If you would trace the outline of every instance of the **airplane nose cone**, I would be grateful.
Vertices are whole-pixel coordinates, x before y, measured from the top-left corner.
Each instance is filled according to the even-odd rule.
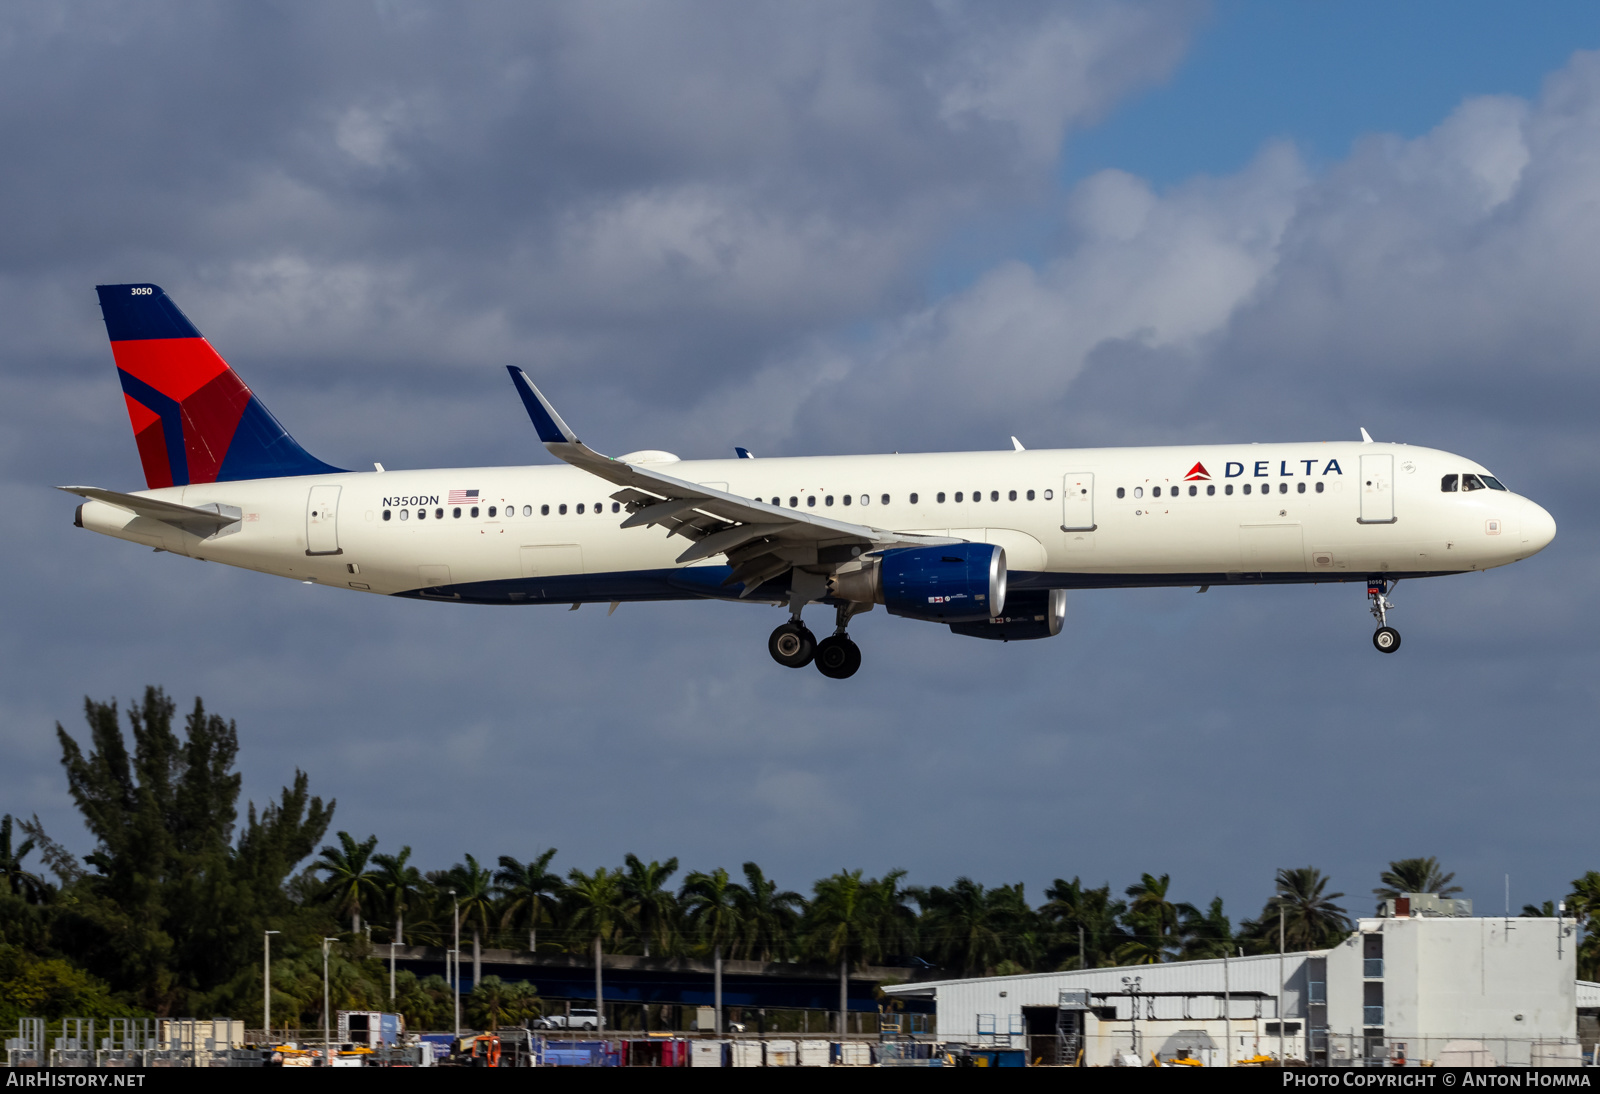
[[[1531,548],[1530,554],[1541,550],[1553,541],[1557,528],[1553,517],[1542,507],[1531,501],[1525,501],[1525,507],[1522,517],[1522,539],[1525,546]]]

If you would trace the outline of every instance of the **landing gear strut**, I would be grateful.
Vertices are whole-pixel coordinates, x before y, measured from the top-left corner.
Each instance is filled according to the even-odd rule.
[[[859,668],[862,660],[859,648],[847,635],[846,628],[852,614],[852,604],[844,603],[836,609],[836,632],[817,645],[815,656],[816,667],[823,675],[836,680],[851,677]]]
[[[1401,636],[1397,630],[1387,625],[1387,612],[1395,606],[1386,598],[1392,583],[1384,579],[1369,579],[1367,593],[1371,605],[1370,610],[1379,625],[1373,636],[1373,645],[1382,653],[1392,653],[1398,650],[1401,644]]]

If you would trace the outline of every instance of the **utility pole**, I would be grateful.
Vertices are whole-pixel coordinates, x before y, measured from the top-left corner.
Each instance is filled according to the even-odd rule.
[[[280,933],[276,930],[264,930],[263,978],[264,996],[263,1024],[267,1041],[271,1041],[271,1016],[270,957],[270,936]]]
[[[1223,1003],[1225,1032],[1224,1066],[1232,1067],[1231,1053],[1232,1049],[1231,1014],[1231,988],[1229,976],[1229,954],[1225,948],[1223,955],[1224,989]]]
[[[593,945],[595,968],[595,985],[596,997],[597,1033],[603,1037],[605,1028],[603,994],[602,953],[602,943],[600,934],[595,935]]]
[[[335,938],[324,937],[323,941],[324,977],[324,1006],[323,1010],[324,1028],[323,1062],[325,1066],[331,1066],[331,1053],[329,967],[329,955],[331,944],[338,940]]]
[[[1139,1052],[1137,1032],[1137,1017],[1139,994],[1142,983],[1142,977],[1122,977],[1122,982],[1130,997],[1131,1003],[1130,1019],[1131,1027],[1132,1052],[1135,1057],[1139,1059]]]
[[[1280,1066],[1286,1066],[1285,1042],[1286,1018],[1284,1003],[1286,995],[1285,960],[1285,908],[1280,904],[1280,990],[1278,1010],[1278,1020],[1280,1036],[1280,1049],[1279,1056]]]
[[[716,1035],[720,1037],[723,1029],[722,978],[722,959],[720,941],[714,945],[714,990],[715,1030]]]
[[[454,980],[452,993],[455,1037],[460,1038],[460,938],[459,905],[455,889],[450,889],[449,894],[453,899],[454,945]]]

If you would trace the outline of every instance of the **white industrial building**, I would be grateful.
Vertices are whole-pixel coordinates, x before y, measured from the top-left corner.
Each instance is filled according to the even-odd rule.
[[[1218,1067],[1260,1056],[1337,1066],[1391,1066],[1397,1063],[1579,1064],[1578,1010],[1600,1006],[1600,985],[1575,982],[1576,924],[1572,919],[1403,914],[1363,919],[1341,944],[1327,950],[886,986],[886,995],[935,999],[939,1040],[1025,1048],[1031,1060],[1095,1065],[1187,1057]],[[1418,898],[1416,903],[1431,908],[1454,904]]]

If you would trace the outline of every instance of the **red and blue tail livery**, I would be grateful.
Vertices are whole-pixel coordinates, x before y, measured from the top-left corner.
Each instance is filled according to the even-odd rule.
[[[297,443],[159,286],[146,283],[96,286],[148,487],[155,488],[206,483],[336,473],[341,470],[314,458]]]

